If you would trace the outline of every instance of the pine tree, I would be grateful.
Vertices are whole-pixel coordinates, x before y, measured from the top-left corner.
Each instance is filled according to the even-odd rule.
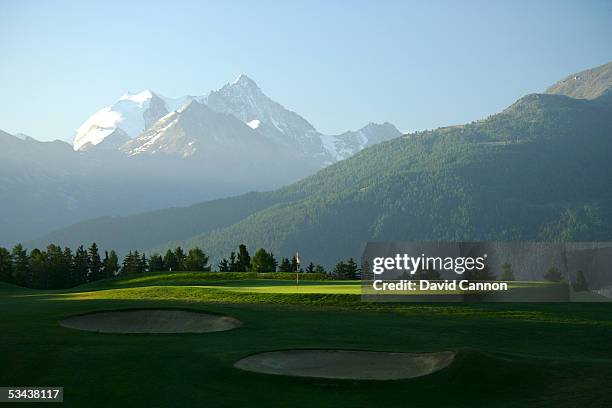
[[[13,248],[11,256],[13,265],[12,269],[15,283],[22,286],[27,286],[30,275],[30,271],[29,258],[27,252],[20,243]]]
[[[292,271],[292,267],[290,262],[288,258],[284,257],[283,257],[278,267],[278,271],[281,272],[290,272]]]
[[[238,270],[240,272],[245,272],[250,270],[251,268],[251,258],[247,249],[246,245],[242,244],[239,245],[239,250],[237,258]]]
[[[109,254],[108,260],[108,264],[105,267],[107,271],[106,270],[107,277],[112,278],[116,276],[119,272],[120,268],[119,263],[119,259],[117,253],[113,250],[111,250]]]
[[[9,251],[5,248],[0,248],[0,281],[10,283],[14,283],[13,275],[13,271],[11,255]]]
[[[150,256],[149,263],[149,268],[152,272],[168,270],[165,267],[162,256],[157,253],[155,253]]]
[[[268,253],[264,248],[259,248],[251,260],[251,270],[254,272],[272,272],[276,271],[277,263],[272,253]]]
[[[102,261],[101,278],[102,279],[106,279],[110,277],[111,277],[108,269],[107,266],[109,263],[109,255],[108,251],[105,251],[103,260]]]
[[[129,269],[130,269],[131,273],[139,273],[143,272],[142,269],[142,260],[140,252],[137,250],[135,250],[132,257]]]
[[[88,281],[95,281],[101,279],[102,263],[99,253],[98,248],[96,243],[94,241],[88,250],[89,270]]]
[[[56,289],[68,287],[67,281],[69,266],[65,263],[63,251],[59,246],[52,244],[47,246],[46,254],[47,282],[46,286],[50,289]]]
[[[124,274],[129,274],[133,272],[134,268],[134,253],[130,250],[127,255],[124,258],[123,263],[122,261],[121,273]]]
[[[186,258],[184,262],[186,270],[191,271],[206,271],[210,270],[208,263],[209,258],[199,247],[195,247],[190,249]]]
[[[230,254],[229,263],[228,265],[230,273],[231,272],[238,272],[239,270],[239,265],[238,265],[236,253],[232,251]]]
[[[314,273],[315,269],[314,263],[310,262],[306,269],[306,273]]]
[[[314,267],[314,273],[321,274],[325,274],[327,273],[325,269],[322,265],[318,264]]]
[[[353,258],[351,256],[348,261],[346,265],[346,278],[349,279],[358,279],[359,277],[360,268],[358,266],[355,262]]]
[[[182,247],[179,246],[175,248],[174,255],[176,259],[176,269],[177,271],[181,271],[185,270],[184,264],[186,257],[186,256],[182,248]]]
[[[64,266],[66,273],[65,271],[64,287],[71,287],[75,285],[76,280],[74,266],[74,258],[71,250],[69,247],[65,247],[63,251],[63,262]]]
[[[332,273],[337,277],[340,278],[345,278],[346,274],[347,268],[346,264],[342,261],[339,261],[335,266]]]
[[[178,271],[178,266],[177,259],[173,251],[169,249],[168,249],[165,255],[164,256],[163,262],[166,269],[164,270],[174,271]]]
[[[86,282],[89,270],[88,268],[89,264],[89,258],[86,250],[85,250],[82,245],[77,248],[74,256],[73,263],[74,276],[75,280],[72,285],[78,285]]]
[[[273,253],[271,251],[269,254],[269,270],[273,272],[277,271],[278,263]]]
[[[32,288],[39,289],[48,289],[47,268],[45,254],[41,251],[35,247],[30,253],[29,260],[30,258],[29,274],[27,286]]]
[[[218,270],[221,272],[229,272],[230,270],[230,268],[228,260],[225,258],[223,258],[218,264]]]
[[[146,256],[145,253],[142,253],[138,261],[138,267],[137,269],[138,273],[146,273],[148,269],[148,261]]]

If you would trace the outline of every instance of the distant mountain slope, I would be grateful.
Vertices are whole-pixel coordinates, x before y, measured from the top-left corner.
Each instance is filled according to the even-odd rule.
[[[0,244],[9,245],[36,237],[91,217],[123,215],[173,206],[185,205],[251,191],[264,191],[278,188],[312,174],[322,167],[353,154],[367,145],[400,135],[391,124],[371,124],[356,132],[348,132],[337,138],[320,134],[303,118],[267,97],[251,79],[243,76],[206,96],[189,96],[169,98],[148,90],[136,94],[128,93],[111,105],[96,112],[78,128],[72,148],[64,142],[41,143],[24,135],[17,137],[4,133],[0,140],[0,228]]]
[[[141,158],[129,160],[118,152],[102,151],[75,152],[70,144],[60,141],[42,142],[29,138],[21,139],[0,130],[0,245],[8,245],[33,238],[79,221],[104,214],[113,215],[134,213],[176,205],[186,205],[211,198],[230,195],[246,191],[251,183],[239,180],[218,180],[214,175],[198,173],[194,168],[179,160],[168,159],[160,161],[155,158]],[[281,184],[279,179],[269,178],[270,186]]]
[[[285,194],[303,197],[289,203],[262,210],[231,226],[179,242],[172,242],[157,249],[178,245],[201,246],[217,257],[227,253],[239,242],[269,248],[278,254],[288,254],[298,250],[303,256],[329,265],[339,258],[358,255],[361,242],[369,240],[554,240],[570,236],[574,239],[603,240],[612,238],[612,125],[610,113],[591,102],[561,96],[535,94],[523,98],[501,113],[481,122],[410,135],[374,146],[347,160],[326,168],[310,178],[282,190]]]
[[[198,159],[218,162],[219,166],[241,161],[249,161],[253,167],[268,164],[272,161],[291,163],[292,156],[307,160],[308,156],[298,154],[284,146],[274,143],[264,137],[257,137],[258,130],[251,128],[232,115],[216,112],[206,105],[193,100],[178,110],[165,116],[147,131],[122,146],[121,150],[130,156],[142,153],[176,155],[185,158],[194,156]],[[306,172],[313,172],[316,168],[315,164]]]
[[[285,108],[265,95],[253,80],[245,75],[241,75],[234,82],[227,84],[219,90],[211,92],[206,99],[207,105],[213,110],[231,115],[246,123],[256,122],[262,136],[295,151],[299,152],[303,155],[321,163],[335,161],[336,157],[331,157],[322,142],[320,135],[313,125],[296,113]]]
[[[152,241],[144,237],[151,232],[140,232],[135,217],[124,218],[105,240],[141,249],[160,250],[177,245],[200,246],[216,260],[226,255],[241,242],[252,248],[265,247],[280,255],[287,255],[299,250],[305,262],[312,260],[329,266],[338,259],[358,255],[361,243],[368,240],[567,240],[610,240],[612,234],[612,109],[596,100],[579,99],[553,94],[531,94],[522,98],[500,113],[478,122],[410,134],[369,147],[348,159],[322,169],[314,175],[277,191],[258,195],[262,207],[248,206],[250,198],[243,195],[223,202],[245,217],[228,218],[189,237],[195,231],[180,228],[167,237],[171,241],[149,246]],[[215,220],[217,210],[212,207],[202,210],[193,206],[190,210],[178,209],[172,217],[147,215],[153,224],[161,224],[154,234],[163,238],[163,226],[171,224],[183,212],[197,219]],[[94,232],[103,226],[99,223],[88,229],[78,225],[48,236],[45,240],[61,242],[62,235],[76,242],[88,242],[98,237]]]
[[[345,159],[362,150],[377,143],[395,138],[402,135],[392,124],[388,123],[379,124],[371,123],[356,131],[349,131],[339,135],[333,136],[323,136],[323,142],[335,158],[340,159]]]
[[[49,242],[60,242],[64,245],[74,248],[82,244],[84,239],[97,243],[103,249],[115,249],[123,254],[132,249],[145,249],[163,244],[169,240],[175,240],[186,239],[195,235],[233,224],[253,213],[276,203],[279,197],[269,193],[247,193],[238,198],[218,199],[188,207],[172,208],[128,216],[112,217],[101,217],[81,222],[67,228],[51,233],[40,239],[26,243],[28,247],[43,247]]]
[[[545,93],[564,95],[574,98],[585,99],[597,99],[612,89],[612,62],[571,75],[556,83],[547,89]]]
[[[222,212],[215,206],[173,210],[172,215],[161,212],[112,220],[102,219],[80,224],[50,235],[36,244],[51,242],[74,243],[96,240],[123,250],[130,248],[162,250],[176,245],[201,246],[216,258],[226,255],[241,241],[252,247],[266,247],[278,254],[289,254],[298,249],[305,259],[331,264],[338,258],[357,255],[362,240],[557,240],[569,235],[576,239],[606,240],[612,238],[612,165],[609,159],[612,154],[612,124],[608,119],[609,113],[594,103],[562,96],[533,94],[521,99],[501,113],[481,122],[412,134],[367,148],[352,158],[333,165],[302,181],[274,192],[257,194],[257,205],[251,205],[253,196],[240,196],[221,201],[236,217],[224,218],[213,227],[201,227],[199,223],[216,221]],[[180,219],[194,219],[194,228],[186,228]],[[150,245],[155,241],[160,242],[166,236],[172,241]],[[185,238],[200,227],[200,234]],[[169,225],[177,228],[165,236]],[[144,229],[141,220],[148,220]]]
[[[55,224],[60,207],[70,208],[74,204],[73,199],[83,194],[82,190],[76,191],[74,195],[67,194],[67,183],[61,181],[65,174],[72,174],[80,167],[79,160],[75,157],[70,145],[62,141],[40,142],[28,137],[20,138],[0,130],[0,243],[10,242],[9,237],[25,237],[39,234],[49,228],[58,228],[61,224]],[[45,208],[40,208],[42,203]]]

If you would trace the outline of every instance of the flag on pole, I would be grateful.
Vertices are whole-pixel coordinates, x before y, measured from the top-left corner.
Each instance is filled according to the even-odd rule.
[[[296,251],[295,257],[296,263],[296,289],[300,288],[299,287],[299,277],[300,263],[299,252]]]

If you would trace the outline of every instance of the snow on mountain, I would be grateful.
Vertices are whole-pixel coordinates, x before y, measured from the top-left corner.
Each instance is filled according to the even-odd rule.
[[[33,139],[35,139],[26,134],[22,133],[16,133],[12,136],[14,136],[22,140]]]
[[[235,144],[242,143],[248,139],[252,139],[252,129],[233,116],[213,111],[207,105],[200,103],[196,100],[192,100],[179,109],[165,116],[149,129],[123,146],[121,150],[129,156],[146,153],[153,154],[175,154],[185,158],[193,155],[198,152],[198,148],[204,147],[206,151],[216,151],[221,147],[231,151]]]
[[[145,154],[172,153],[185,158],[194,155],[198,149],[214,150],[222,145],[227,146],[227,141],[236,140],[236,134],[264,140],[268,143],[290,152],[292,156],[312,161],[322,166],[344,159],[372,144],[398,136],[400,132],[391,124],[370,124],[360,130],[347,132],[339,135],[324,135],[305,119],[266,96],[253,80],[245,75],[240,75],[236,80],[205,96],[195,97],[167,98],[149,91],[124,95],[116,103],[97,112],[78,129],[74,142],[74,150],[87,150],[94,146],[98,149],[118,149],[129,156]],[[240,126],[228,120],[227,116],[233,117]],[[212,122],[206,124],[203,118]]]
[[[232,115],[212,110],[209,106],[194,99],[179,109],[165,116],[149,129],[122,146],[121,150],[129,157],[141,154],[178,156],[184,158],[197,156],[197,161],[207,168],[225,168],[224,172],[229,171],[228,166],[233,167],[239,164],[250,168],[269,169],[268,163],[273,163],[277,166],[300,158],[287,147],[261,136],[259,128],[254,129]]]
[[[125,134],[129,138],[135,137],[153,125],[157,120],[186,103],[189,97],[173,98],[164,97],[148,90],[136,94],[128,93],[124,95],[115,103],[96,112],[78,128],[73,144],[74,150],[85,150],[99,144],[109,136],[117,134],[116,129],[120,130],[119,134]]]
[[[364,127],[356,131],[348,131],[339,135],[321,135],[324,147],[334,159],[336,161],[343,160],[355,154],[361,150],[374,144],[400,136],[401,132],[392,124],[386,122],[382,124],[370,123]]]
[[[243,74],[238,77],[234,82],[227,84],[217,91],[210,92],[205,101],[213,110],[233,115],[245,123],[254,124],[257,119],[258,128],[263,136],[292,148],[306,156],[323,158],[327,153],[323,147],[320,135],[310,123],[295,112],[288,110],[278,103],[266,96],[252,79]]]
[[[261,122],[260,120],[257,119],[247,122],[247,125],[253,129],[257,129],[260,126]]]
[[[342,160],[347,158],[365,148],[380,142],[392,139],[401,136],[401,132],[392,124],[386,122],[382,124],[370,123],[364,127],[356,131],[349,131],[339,135],[333,136],[336,155],[336,160]]]

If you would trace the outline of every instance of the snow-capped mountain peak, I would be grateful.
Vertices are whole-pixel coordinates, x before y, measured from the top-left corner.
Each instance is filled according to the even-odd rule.
[[[120,101],[126,100],[140,104],[143,104],[148,101],[153,97],[153,93],[149,90],[145,90],[143,91],[138,93],[134,93],[128,92],[122,96],[119,100]]]
[[[192,156],[198,152],[210,152],[225,149],[238,140],[257,140],[267,146],[273,146],[322,166],[344,159],[372,144],[399,136],[400,132],[390,123],[379,124],[371,123],[360,129],[337,135],[325,135],[319,132],[307,120],[268,97],[249,76],[242,74],[237,78],[205,96],[187,96],[179,98],[167,98],[149,90],[136,93],[126,93],[113,104],[95,113],[78,130],[74,142],[74,150],[84,150],[97,146],[107,149],[119,149],[129,156],[158,153],[177,154],[184,158]]]
[[[243,87],[250,87],[259,89],[259,88],[253,79],[252,79],[245,74],[240,74],[233,82],[228,85],[237,85]]]
[[[136,93],[126,93],[113,104],[98,111],[89,118],[77,129],[73,144],[74,150],[85,150],[98,145],[111,135],[119,133],[124,137],[133,138],[152,126],[160,118],[177,109],[188,101],[190,97],[168,98],[148,90]]]

